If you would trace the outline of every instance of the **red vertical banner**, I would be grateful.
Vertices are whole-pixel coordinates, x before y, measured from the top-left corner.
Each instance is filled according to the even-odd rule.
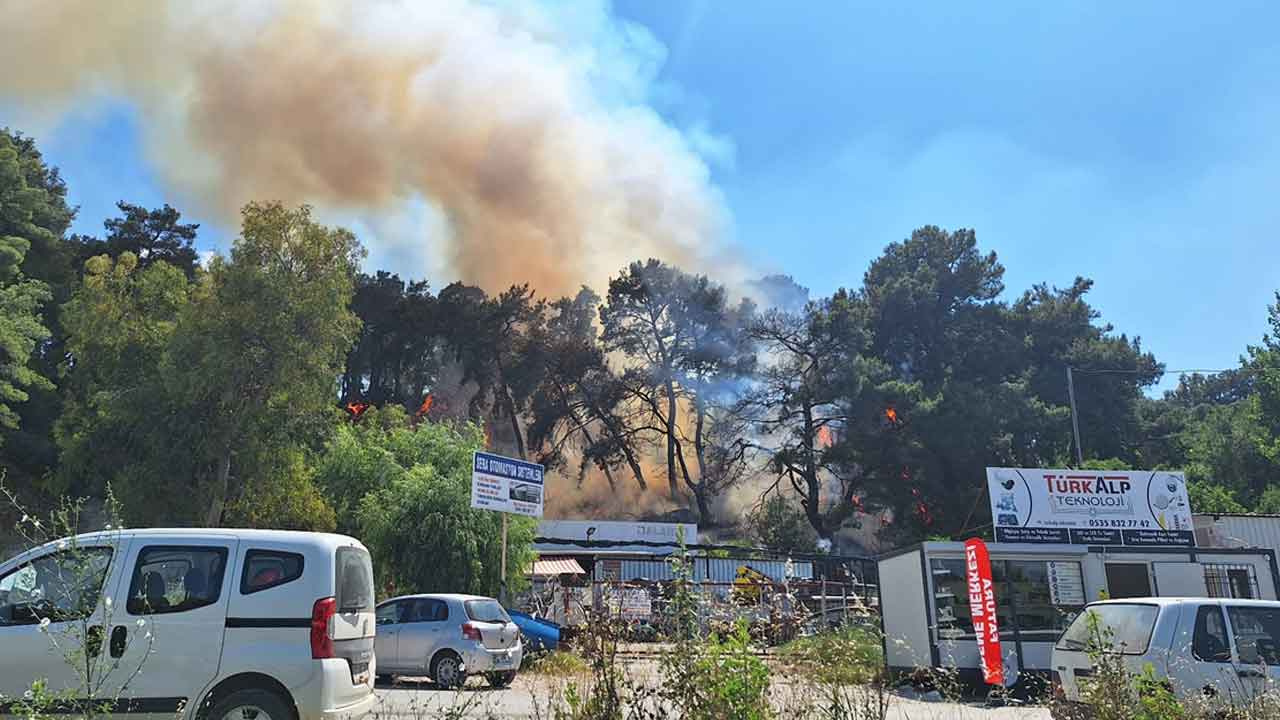
[[[965,541],[965,560],[971,618],[976,637],[978,651],[985,682],[992,685],[1004,685],[1003,664],[997,616],[997,605],[988,550],[982,539],[973,538]]]

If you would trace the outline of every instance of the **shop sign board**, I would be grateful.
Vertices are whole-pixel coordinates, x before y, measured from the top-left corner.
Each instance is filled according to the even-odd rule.
[[[544,466],[520,460],[477,451],[473,456],[471,507],[540,518],[543,514],[544,490]]]
[[[1195,542],[1186,483],[1184,473],[1165,471],[1099,471],[1060,469],[986,468],[996,541],[1000,542],[1047,543],[1142,547],[1193,547]]]

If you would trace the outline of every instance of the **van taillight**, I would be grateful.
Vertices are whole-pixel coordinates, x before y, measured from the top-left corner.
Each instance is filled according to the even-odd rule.
[[[464,639],[477,641],[481,641],[482,637],[479,629],[473,624],[468,622],[463,624],[461,627]]]
[[[331,621],[336,614],[336,599],[332,597],[318,599],[314,604],[311,618],[310,633],[311,649],[313,659],[334,658],[334,645],[330,630]]]

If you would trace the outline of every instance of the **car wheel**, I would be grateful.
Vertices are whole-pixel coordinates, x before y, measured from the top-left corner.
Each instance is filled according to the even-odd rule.
[[[465,672],[461,658],[451,652],[445,652],[436,658],[431,669],[431,675],[436,684],[446,688],[460,688],[466,679]]]
[[[504,688],[510,686],[516,677],[516,671],[506,671],[502,672],[490,672],[485,675],[487,681],[492,688]]]
[[[219,700],[212,708],[206,717],[210,720],[291,720],[293,715],[290,709],[280,697],[274,693],[264,690],[251,688],[236,691]]]

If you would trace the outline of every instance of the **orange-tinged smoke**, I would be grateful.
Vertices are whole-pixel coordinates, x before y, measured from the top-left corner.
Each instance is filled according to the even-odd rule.
[[[393,268],[420,277],[431,263],[446,263],[458,278],[492,290],[527,281],[544,294],[570,293],[586,282],[598,287],[629,260],[653,256],[698,270],[723,225],[723,205],[698,148],[710,147],[702,132],[687,136],[668,125],[645,103],[662,54],[651,36],[611,18],[607,6],[592,0],[568,8],[517,1],[500,7],[476,0],[356,2],[132,0],[113,4],[87,0],[0,0],[0,101],[52,119],[105,99],[134,107],[150,161],[176,201],[236,226],[238,209],[250,199],[313,203],[331,216],[398,231],[362,233],[376,261],[391,256],[423,266]]]

